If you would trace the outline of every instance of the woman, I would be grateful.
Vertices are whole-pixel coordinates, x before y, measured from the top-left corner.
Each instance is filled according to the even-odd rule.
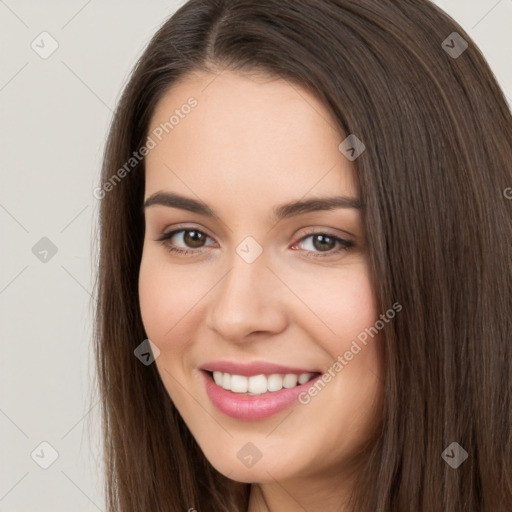
[[[423,511],[506,511],[512,504],[512,299],[512,202],[506,192],[512,185],[512,120],[505,99],[482,55],[463,29],[428,1],[270,0],[189,0],[160,28],[137,64],[120,100],[106,147],[102,181],[95,194],[101,200],[96,349],[103,409],[108,511]]]

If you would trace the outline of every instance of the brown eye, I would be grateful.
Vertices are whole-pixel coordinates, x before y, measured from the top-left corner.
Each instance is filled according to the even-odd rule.
[[[155,240],[162,243],[167,250],[174,253],[183,255],[188,254],[199,253],[202,248],[208,246],[207,241],[210,237],[201,231],[194,229],[178,229],[162,235],[160,238]]]
[[[352,242],[328,233],[318,232],[313,232],[301,238],[300,242],[291,248],[299,247],[305,252],[308,257],[318,258],[333,256],[337,254],[341,254],[349,250],[356,245]]]
[[[186,245],[191,248],[198,248],[203,246],[206,239],[206,235],[196,230],[185,230],[184,233],[183,240]]]
[[[333,249],[336,245],[336,240],[332,237],[321,234],[313,235],[313,247],[319,251],[328,251]]]

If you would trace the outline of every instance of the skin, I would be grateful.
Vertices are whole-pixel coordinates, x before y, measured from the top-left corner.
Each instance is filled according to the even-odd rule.
[[[379,317],[370,280],[361,213],[358,209],[339,208],[302,214],[276,222],[271,216],[272,207],[293,200],[342,195],[359,197],[352,163],[337,149],[343,138],[328,110],[311,94],[281,79],[223,71],[219,76],[197,72],[174,84],[158,104],[151,121],[150,132],[193,96],[199,103],[147,156],[145,199],[160,191],[173,192],[205,202],[219,215],[215,218],[157,204],[145,209],[146,230],[139,282],[140,306],[146,333],[161,352],[155,363],[169,395],[210,463],[221,473],[236,481],[252,483],[249,512],[305,509],[310,512],[340,510],[353,482],[354,457],[375,430],[380,414],[383,369],[381,333],[373,338],[307,405],[297,404],[271,417],[259,421],[240,420],[224,415],[209,401],[198,366],[213,360],[264,361],[296,367],[327,370],[338,356],[344,354],[358,334],[374,324]],[[206,233],[201,248],[188,233],[179,233],[166,243],[195,252],[184,255],[170,253],[158,238],[172,230],[188,228]],[[235,250],[247,236],[252,236],[264,251],[253,263],[247,263]],[[237,452],[249,441],[263,454],[260,460],[249,469],[237,457]],[[335,236],[354,242],[355,247],[336,253],[340,245],[331,239],[326,245],[315,245],[310,232]]]

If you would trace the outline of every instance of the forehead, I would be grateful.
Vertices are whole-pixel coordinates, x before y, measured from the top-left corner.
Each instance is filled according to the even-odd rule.
[[[343,137],[328,109],[306,90],[279,78],[243,75],[225,70],[218,75],[207,73],[196,73],[189,75],[171,87],[159,102],[153,114],[148,133],[157,145],[146,156],[146,195],[159,190],[173,190],[206,198],[221,195],[226,199],[247,204],[251,202],[276,203],[309,195],[343,194],[357,196],[357,184],[351,164],[337,149]]]

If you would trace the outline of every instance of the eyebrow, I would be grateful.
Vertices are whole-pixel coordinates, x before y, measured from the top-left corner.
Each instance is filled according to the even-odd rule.
[[[279,220],[298,215],[312,212],[330,210],[338,208],[344,208],[361,209],[361,203],[359,198],[344,196],[335,196],[293,201],[277,206],[273,207],[273,215],[275,220]],[[158,191],[146,199],[144,203],[144,209],[157,205],[181,209],[206,216],[219,218],[217,214],[205,203],[201,201],[174,193]]]

